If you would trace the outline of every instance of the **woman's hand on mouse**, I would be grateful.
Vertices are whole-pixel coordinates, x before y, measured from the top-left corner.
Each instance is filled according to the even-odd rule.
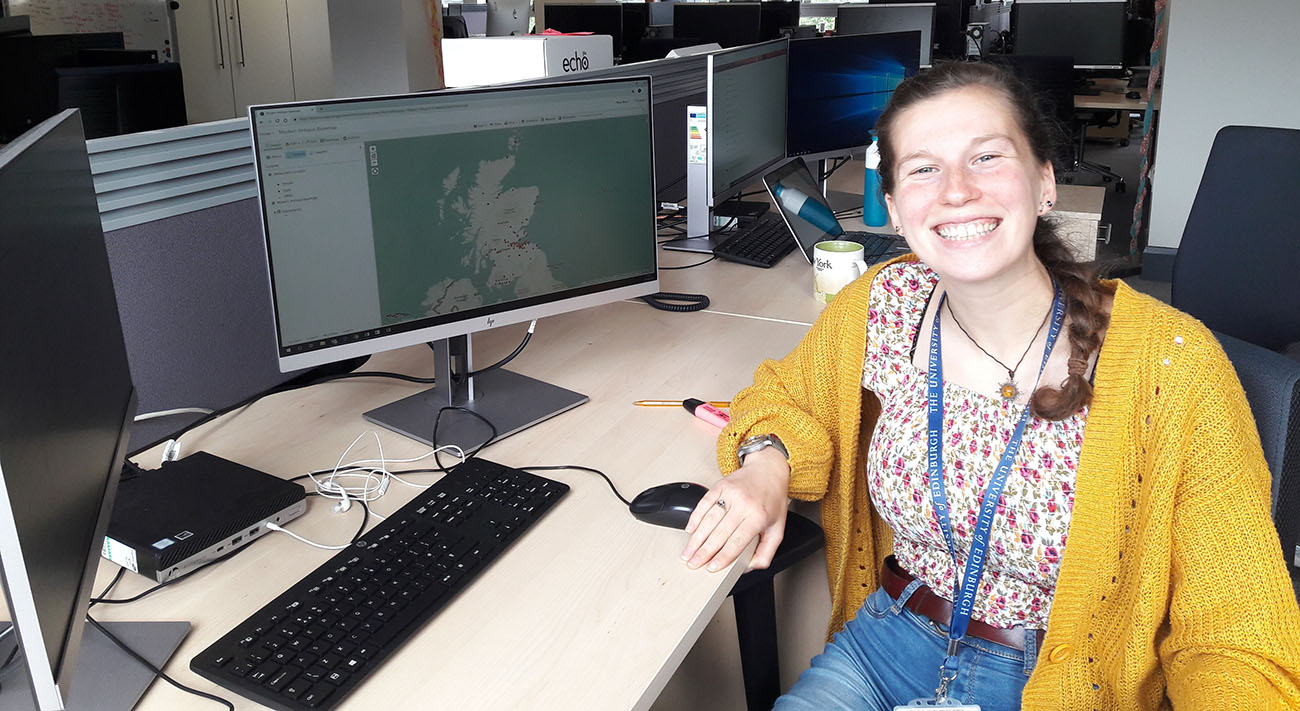
[[[763,569],[769,566],[783,537],[789,499],[787,495],[791,469],[784,456],[774,448],[769,447],[747,455],[742,467],[721,480],[708,491],[696,506],[685,529],[691,535],[681,556],[693,570],[705,565],[711,573],[731,565],[755,537],[759,537],[759,543],[749,563],[748,569]]]

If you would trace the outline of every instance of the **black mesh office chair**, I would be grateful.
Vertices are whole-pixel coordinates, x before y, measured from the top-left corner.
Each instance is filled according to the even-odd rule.
[[[1300,256],[1291,227],[1292,202],[1300,190],[1300,130],[1238,126],[1222,128],[1215,137],[1174,263],[1171,304],[1203,321],[1217,336],[1235,366],[1252,409],[1273,479],[1273,514],[1292,581],[1300,591],[1300,359]]]
[[[1219,333],[1218,337],[1234,366],[1249,401],[1272,478],[1272,516],[1281,540],[1283,556],[1300,600],[1300,362],[1253,344]]]
[[[1128,115],[1126,111],[1111,109],[1076,109],[1072,123],[1073,133],[1075,140],[1073,158],[1073,170],[1076,172],[1081,170],[1090,172],[1101,176],[1104,182],[1109,183],[1113,181],[1116,192],[1126,192],[1126,183],[1124,177],[1113,171],[1109,166],[1086,160],[1084,154],[1088,127],[1093,126],[1111,128],[1128,121]],[[1122,139],[1122,144],[1127,146],[1127,139]]]
[[[1172,305],[1201,319],[1209,328],[1278,352],[1300,343],[1300,250],[1295,239],[1294,204],[1300,192],[1300,130],[1229,125],[1220,130],[1215,138],[1176,254],[1172,284]]]

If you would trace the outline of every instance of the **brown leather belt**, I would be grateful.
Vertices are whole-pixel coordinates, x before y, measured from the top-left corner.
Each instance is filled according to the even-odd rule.
[[[944,625],[945,629],[950,622],[953,607],[951,603],[934,593],[929,586],[922,584],[908,599],[904,607],[934,622]],[[967,634],[982,639],[1023,651],[1025,646],[1024,628],[997,628],[973,619],[969,623]],[[903,591],[915,578],[900,567],[892,554],[885,559],[881,572],[881,585],[890,596],[896,600],[900,597]],[[1043,631],[1037,630],[1037,643],[1041,647]]]

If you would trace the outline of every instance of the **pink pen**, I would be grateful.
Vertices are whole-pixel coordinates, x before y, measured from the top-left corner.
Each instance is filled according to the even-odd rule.
[[[696,417],[708,423],[720,428],[725,427],[729,422],[729,416],[718,408],[702,400],[691,398],[683,401],[682,406]]]

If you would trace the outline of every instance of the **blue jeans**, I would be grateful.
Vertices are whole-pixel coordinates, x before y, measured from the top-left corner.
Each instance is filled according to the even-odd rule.
[[[905,602],[921,584],[913,582],[896,601],[882,588],[869,596],[857,614],[812,663],[789,692],[775,703],[774,711],[892,711],[894,706],[934,695],[947,644],[947,625],[938,625],[904,607]],[[1031,630],[1026,637],[1026,652],[966,635],[958,655],[959,674],[948,690],[953,701],[980,705],[983,711],[1019,710],[1021,693],[1037,658],[1036,639]]]

